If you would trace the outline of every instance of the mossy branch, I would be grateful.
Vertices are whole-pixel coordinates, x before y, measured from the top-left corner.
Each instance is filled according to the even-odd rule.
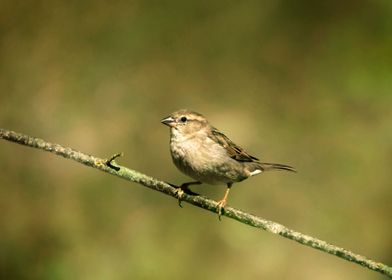
[[[166,183],[138,172],[119,165],[110,160],[103,159],[80,152],[68,147],[64,147],[58,144],[51,143],[41,139],[4,129],[0,129],[0,138],[20,144],[50,152],[100,170],[130,181],[138,183],[149,188],[169,195],[177,199],[177,189]],[[295,241],[299,243],[339,257],[346,260],[383,274],[392,278],[392,267],[386,265],[382,263],[374,261],[365,257],[308,235],[292,230],[280,224],[242,211],[231,207],[225,207],[224,211],[222,215],[248,225],[259,228]],[[195,206],[217,213],[217,202],[202,196],[198,196],[183,194],[182,200]]]

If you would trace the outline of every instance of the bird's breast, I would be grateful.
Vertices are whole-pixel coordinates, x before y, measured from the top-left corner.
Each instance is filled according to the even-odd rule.
[[[172,158],[174,163],[180,171],[193,178],[204,183],[215,184],[229,183],[230,182],[235,181],[236,174],[233,174],[233,166],[231,166],[232,159],[227,154],[224,148],[211,139],[202,135],[197,135],[193,137],[171,137],[171,141],[170,145]]]

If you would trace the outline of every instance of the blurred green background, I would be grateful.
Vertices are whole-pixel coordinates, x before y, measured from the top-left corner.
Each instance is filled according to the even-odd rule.
[[[117,152],[124,152],[121,164],[166,181],[180,183],[189,180],[172,165],[169,150],[169,130],[158,122],[173,111],[182,108],[193,109],[207,116],[212,123],[252,154],[266,161],[291,164],[299,170],[299,174],[277,173],[263,174],[234,186],[229,204],[391,265],[392,261],[392,123],[392,4],[391,0],[327,1],[75,1],[6,1],[0,1],[0,126],[58,143],[101,157],[107,157]],[[379,274],[276,236],[224,218],[220,223],[217,216],[185,204],[182,210],[172,198],[44,152],[0,141],[0,279],[346,279],[386,279]],[[216,199],[221,199],[225,186],[194,186],[195,191]]]

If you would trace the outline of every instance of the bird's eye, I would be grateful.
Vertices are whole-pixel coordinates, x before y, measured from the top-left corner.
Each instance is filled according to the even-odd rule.
[[[184,123],[188,120],[187,119],[185,116],[182,116],[180,119],[181,122]]]

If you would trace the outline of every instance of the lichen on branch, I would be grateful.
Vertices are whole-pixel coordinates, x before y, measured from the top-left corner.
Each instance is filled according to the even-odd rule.
[[[108,159],[103,159],[77,151],[71,148],[48,142],[42,139],[33,137],[12,131],[0,128],[0,138],[9,141],[50,152],[100,170],[111,174],[129,181],[137,183],[149,188],[171,196],[178,199],[177,189],[169,184],[136,171],[117,164],[114,160],[118,155]],[[374,261],[364,256],[357,254],[345,249],[328,243],[322,240],[316,238],[290,229],[280,224],[242,211],[231,207],[225,207],[224,211],[222,215],[248,225],[268,231],[310,247],[341,258],[378,272],[392,278],[392,267],[382,263]],[[185,193],[181,195],[181,200],[193,205],[217,213],[217,202],[202,196],[190,195]]]

